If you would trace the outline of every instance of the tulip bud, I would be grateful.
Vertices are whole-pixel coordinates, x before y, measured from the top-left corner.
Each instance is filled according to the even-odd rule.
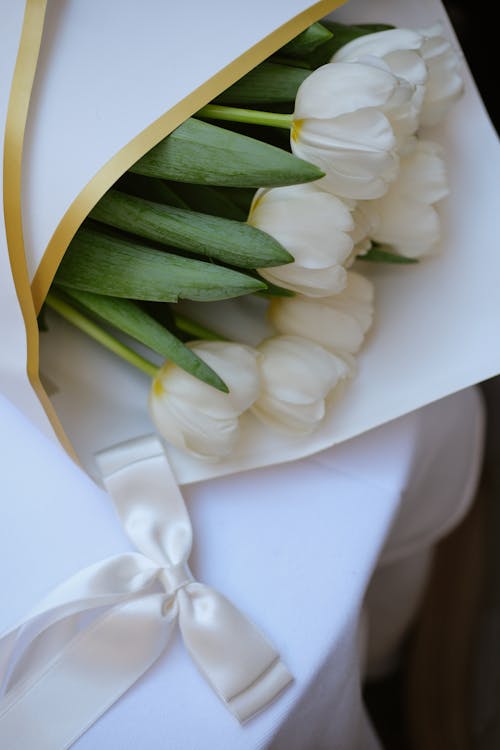
[[[351,232],[351,237],[354,243],[353,250],[350,257],[344,264],[346,268],[350,267],[357,257],[365,254],[371,249],[372,245],[371,239],[378,223],[378,218],[375,213],[367,211],[365,207],[372,202],[364,201],[357,202],[352,201],[351,211],[354,224],[354,228]]]
[[[327,298],[312,300],[302,297],[276,299],[272,301],[269,310],[270,321],[281,334],[302,336],[345,358],[358,352],[363,342],[366,333],[371,325],[373,317],[373,285],[369,280],[357,273],[348,271],[346,288],[340,293]]]
[[[382,61],[394,75],[412,84],[413,94],[398,110],[386,111],[398,141],[399,151],[411,148],[411,138],[417,131],[419,124],[419,118],[425,93],[425,86],[427,79],[427,67],[420,52],[424,39],[420,33],[407,29],[397,28],[360,36],[345,45],[334,55],[331,62],[361,62],[368,64]]]
[[[437,144],[427,141],[417,141],[415,150],[401,159],[400,173],[397,180],[383,197],[375,201],[370,201],[363,204],[363,211],[372,217],[374,225],[371,236],[373,240],[391,245],[397,252],[406,257],[416,258],[433,253],[440,240],[441,231],[439,215],[433,205],[448,194],[446,170],[441,147]]]
[[[342,265],[351,254],[353,247],[353,241],[349,233],[353,230],[354,225],[349,208],[338,198],[311,185],[297,185],[293,186],[258,190],[251,207],[248,222],[272,236],[294,256],[294,263],[268,268],[258,269],[261,276],[272,283],[312,297],[327,296],[339,292],[345,285],[346,275]]]
[[[277,336],[263,342],[258,348],[261,355],[258,362],[261,378],[261,391],[251,410],[260,420],[273,427],[294,434],[309,434],[318,426],[325,414],[327,399],[338,384],[350,375],[350,367],[342,358],[331,353],[310,340],[296,336]]]
[[[257,366],[257,352],[246,345],[217,341],[203,341],[189,344],[190,348],[214,370],[220,375],[229,388],[229,393],[223,393],[206,384],[170,362],[165,363],[153,380],[149,401],[150,413],[160,435],[175,446],[205,460],[216,460],[230,454],[236,442],[239,432],[239,417],[256,400],[259,390],[259,376]]]
[[[422,55],[428,68],[428,80],[420,119],[423,126],[432,126],[438,123],[445,116],[453,102],[463,94],[464,83],[460,67],[460,59],[449,41],[443,37],[441,24],[438,23],[429,28],[421,30],[424,40],[421,50]]]
[[[370,199],[379,197],[385,193],[389,183],[395,179],[398,169],[398,157],[396,151],[396,140],[388,113],[397,110],[410,100],[413,94],[413,87],[407,82],[393,75],[389,70],[366,64],[334,62],[320,67],[304,80],[297,93],[291,136],[291,149],[296,155],[317,165],[325,172],[325,176],[317,181],[317,185],[339,196],[358,199]]]

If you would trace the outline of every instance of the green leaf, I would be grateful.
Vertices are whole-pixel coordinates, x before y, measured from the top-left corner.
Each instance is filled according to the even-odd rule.
[[[161,179],[146,177],[142,175],[127,172],[115,183],[115,187],[124,192],[131,195],[158,203],[166,204],[187,209],[189,207],[176,191],[165,181]]]
[[[146,154],[131,168],[132,172],[152,177],[158,177],[175,181],[208,185],[221,185],[239,187],[277,186],[313,181],[323,176],[321,170],[283,150],[213,124],[190,118]]]
[[[331,39],[332,35],[331,31],[323,25],[319,23],[314,23],[279,50],[278,54],[293,57],[302,57],[307,55],[314,51],[319,46]]]
[[[371,23],[367,24],[357,24],[357,29],[362,30],[366,33],[369,34],[393,29],[395,28],[393,25],[381,23]]]
[[[356,260],[380,263],[403,264],[415,264],[419,262],[417,258],[411,258],[400,255],[390,251],[381,246],[374,246],[366,254],[358,256]]]
[[[332,22],[327,22],[327,27],[333,34],[331,50],[332,49],[331,55],[335,53],[343,46],[349,42],[360,37],[381,31],[393,29],[393,26],[385,24],[368,24],[348,25]]]
[[[228,188],[220,187],[216,190],[229,199],[238,206],[238,207],[244,214],[246,218],[248,216],[253,199],[255,195],[255,189],[249,188]]]
[[[137,303],[149,316],[154,318],[157,322],[168,329],[173,330],[175,326],[175,321],[171,305],[161,302],[138,301]]]
[[[267,298],[280,297],[294,297],[297,295],[294,291],[275,285],[270,282],[267,282],[267,288],[265,291],[257,292],[256,294],[263,297]]]
[[[177,330],[188,337],[188,340],[199,339],[209,341],[222,341],[227,340],[219,334],[186,316],[175,312],[174,314],[174,323]]]
[[[217,97],[213,103],[228,105],[249,105],[253,104],[268,105],[281,103],[294,102],[299,87],[311,71],[271,62],[265,62],[259,65]]]
[[[59,267],[55,279],[60,286],[130,299],[175,302],[179,299],[188,299],[198,301],[221,300],[255,292],[266,288],[265,284],[244,274],[210,263],[182,257],[88,228],[81,228],[71,243]]]
[[[248,209],[245,210],[241,207],[238,193],[244,189],[230,188],[225,189],[211,186],[182,183],[176,183],[176,192],[183,202],[185,207],[196,211],[237,221],[246,221],[248,214]],[[251,190],[252,197],[255,191]]]
[[[290,131],[283,128],[269,127],[269,126],[246,123],[225,121],[224,126],[225,128],[232,131],[271,145],[283,151],[290,152]],[[240,188],[233,186],[226,187],[222,186],[211,186],[215,189],[230,191],[251,191],[255,192],[255,188]],[[285,105],[280,105],[274,104],[272,108],[277,109]],[[175,186],[182,183],[170,183]]]
[[[333,33],[332,39],[316,49],[312,54],[307,57],[312,67],[316,68],[329,62],[332,56],[342,47],[349,42],[361,36],[377,32],[394,28],[393,26],[382,24],[347,25],[328,21],[323,21],[326,28]]]
[[[282,265],[293,261],[293,257],[270,235],[245,223],[197,212],[151,202],[110,189],[89,214],[90,218],[141,237],[216,259],[228,264],[245,268],[251,268]]]
[[[170,360],[197,378],[223,392],[230,391],[227,386],[216,373],[200,358],[193,351],[187,347],[170,332],[135,304],[128,300],[74,290],[66,290],[66,294],[82,307],[159,354],[163,357]]]

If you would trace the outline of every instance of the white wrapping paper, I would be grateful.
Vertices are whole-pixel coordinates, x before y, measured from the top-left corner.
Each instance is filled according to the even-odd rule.
[[[143,4],[116,2],[105,3],[50,2],[26,132],[22,199],[27,267],[36,307],[41,304],[66,233],[78,226],[78,212],[92,205],[91,197],[106,189],[120,150],[147,130],[148,135],[119,161],[123,170],[141,154],[136,150],[159,139],[160,130],[176,125],[234,79],[324,12],[327,4],[310,5],[299,0],[237,7],[228,2],[167,4],[149,0]],[[231,459],[215,465],[198,463],[172,450],[168,453],[180,483],[294,459],[353,436],[500,371],[500,348],[497,344],[500,302],[497,292],[498,248],[495,214],[500,159],[497,141],[464,61],[466,93],[443,125],[425,134],[445,145],[452,195],[440,208],[444,226],[441,254],[414,267],[365,268],[376,284],[376,322],[360,360],[359,374],[330,412],[322,428],[308,439],[289,438],[271,432],[248,417],[242,439]],[[50,333],[40,336],[42,369],[56,387],[51,402],[84,467],[93,473],[92,454],[103,447],[153,430],[145,404],[150,381],[58,320],[50,320]],[[0,259],[2,311],[0,331],[5,347],[0,370],[0,386],[45,432],[53,435],[52,425],[26,381],[24,327],[13,291],[2,230]],[[438,0],[376,0],[352,0],[333,14],[335,19],[362,22],[379,21],[419,28],[443,19],[448,36],[454,36]],[[0,5],[6,42],[1,44],[1,102],[2,124],[22,10],[5,0]],[[238,336],[254,342],[263,332],[252,300],[207,305],[205,314],[238,321]]]

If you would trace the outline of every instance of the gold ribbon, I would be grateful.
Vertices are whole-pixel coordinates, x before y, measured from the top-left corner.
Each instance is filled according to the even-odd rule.
[[[70,454],[75,457],[72,447],[61,426],[51,402],[41,383],[39,373],[39,339],[38,328],[26,261],[22,217],[22,160],[24,139],[30,101],[42,39],[47,0],[27,0],[25,10],[21,35],[9,98],[5,129],[3,163],[3,202],[5,229],[10,263],[16,292],[20,305],[25,325],[27,342],[27,357],[26,370],[29,381],[36,393],[59,439]]]

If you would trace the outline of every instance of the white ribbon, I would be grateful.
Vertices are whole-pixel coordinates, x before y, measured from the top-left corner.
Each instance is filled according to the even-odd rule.
[[[23,622],[0,638],[0,749],[5,750],[62,750],[72,745],[160,656],[178,619],[184,643],[203,674],[239,721],[245,721],[272,701],[292,679],[276,652],[259,631],[224,597],[206,585],[195,582],[187,564],[192,545],[192,529],[185,505],[158,438],[150,436],[123,443],[97,456],[104,479],[129,538],[141,553],[121,554],[85,568],[51,592]]]

